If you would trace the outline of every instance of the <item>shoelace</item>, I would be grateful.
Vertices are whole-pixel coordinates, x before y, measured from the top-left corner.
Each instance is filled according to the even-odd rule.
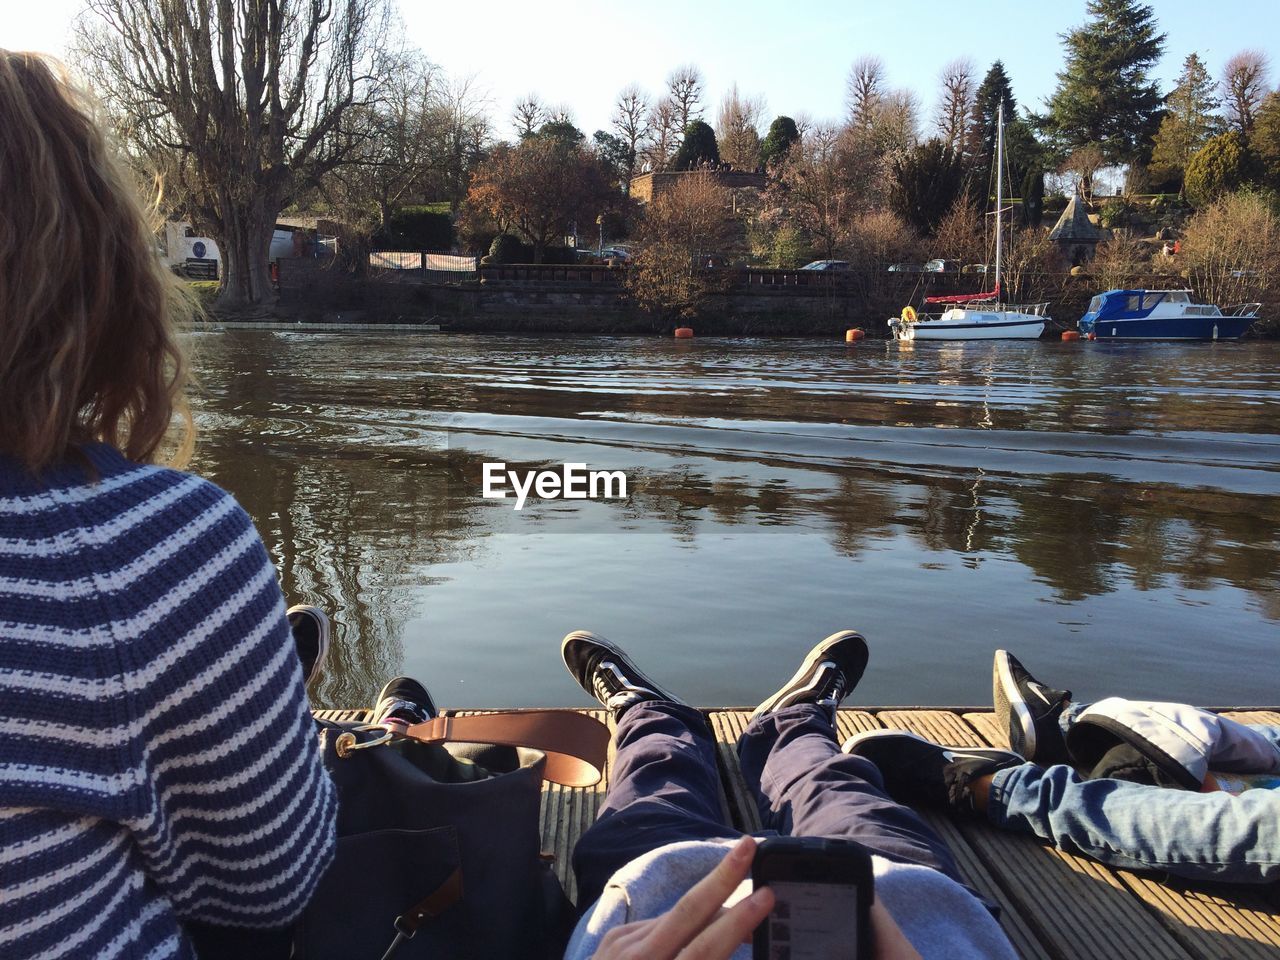
[[[822,661],[819,665],[819,669],[829,671],[831,675],[829,679],[820,678],[817,684],[818,689],[826,688],[824,692],[817,700],[818,704],[832,708],[836,708],[843,699],[845,694],[845,675],[833,661]]]

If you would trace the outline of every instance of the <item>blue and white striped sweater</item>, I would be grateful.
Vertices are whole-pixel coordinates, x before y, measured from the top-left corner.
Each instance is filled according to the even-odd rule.
[[[205,481],[176,471],[133,464],[99,444],[85,451],[99,477],[92,483],[82,467],[58,468],[35,480],[14,461],[0,455],[0,954],[7,960],[40,957],[150,958],[194,956],[179,924],[188,920],[235,926],[280,926],[297,917],[332,855],[336,806],[332,785],[322,768],[275,571],[251,521],[230,496]]]

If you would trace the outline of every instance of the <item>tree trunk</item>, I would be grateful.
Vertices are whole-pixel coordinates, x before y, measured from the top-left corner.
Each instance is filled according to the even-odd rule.
[[[224,258],[222,284],[217,301],[218,308],[233,311],[243,311],[273,305],[277,297],[271,282],[268,258],[278,204],[268,199],[255,202],[245,209],[224,197],[221,208],[224,235],[217,238]]]

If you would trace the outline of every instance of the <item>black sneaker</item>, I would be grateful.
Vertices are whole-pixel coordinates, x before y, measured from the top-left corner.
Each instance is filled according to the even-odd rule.
[[[994,657],[993,672],[993,700],[996,719],[1007,731],[1011,749],[1027,760],[1045,766],[1069,762],[1064,739],[1059,723],[1059,717],[1071,698],[1071,691],[1049,688],[1036,681],[1013,655],[1003,650],[997,650]]]
[[[752,719],[781,708],[801,703],[814,703],[828,708],[833,724],[838,705],[854,688],[861,678],[868,660],[868,649],[864,638],[856,632],[846,630],[831,635],[811,649],[795,674],[780,689],[760,703],[751,716]]]
[[[368,722],[374,724],[390,722],[399,722],[411,725],[429,721],[437,715],[437,710],[427,689],[416,680],[406,677],[395,677],[385,685],[379,695]]]
[[[287,617],[302,667],[305,683],[310,683],[322,674],[330,645],[331,629],[328,617],[320,608],[310,605],[296,605],[287,609]]]
[[[562,640],[562,657],[569,672],[583,689],[613,713],[616,722],[629,707],[644,701],[663,701],[683,704],[681,700],[663,689],[642,673],[629,659],[623,650],[606,639],[588,631],[573,631]]]
[[[875,730],[860,733],[848,739],[842,746],[843,752],[866,758],[875,764],[882,774],[886,790],[894,800],[913,805],[941,807],[967,811],[975,810],[969,785],[975,779],[1025,762],[1019,754],[999,749],[940,746],[912,733],[893,730]]]

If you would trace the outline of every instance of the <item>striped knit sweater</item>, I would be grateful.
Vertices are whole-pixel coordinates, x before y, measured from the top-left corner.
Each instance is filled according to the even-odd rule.
[[[0,454],[0,955],[7,960],[38,957],[127,958],[194,957],[183,921],[245,927],[283,926],[299,914],[332,856],[336,805],[333,787],[322,768],[275,570],[249,518],[229,495],[195,476],[129,462],[113,449],[98,444],[85,450],[99,477],[91,482],[82,466],[56,468],[37,480]]]

